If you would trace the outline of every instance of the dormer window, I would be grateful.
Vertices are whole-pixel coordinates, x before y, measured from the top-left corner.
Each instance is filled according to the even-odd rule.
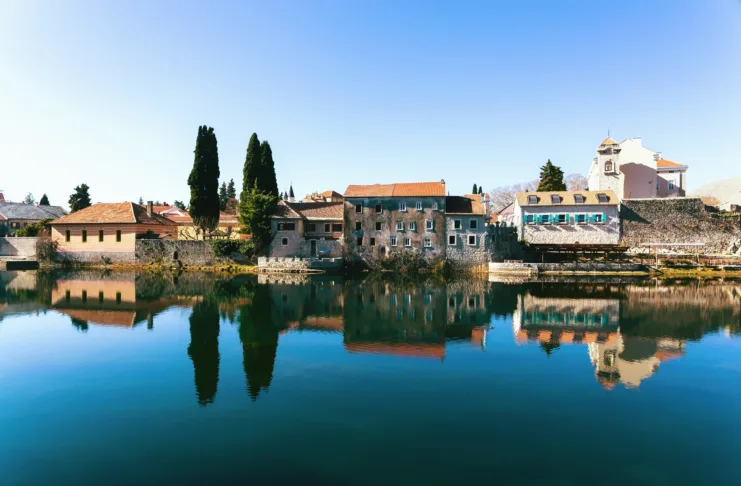
[[[582,204],[585,202],[585,198],[584,195],[579,194],[575,194],[574,197],[574,199],[575,203]]]
[[[534,195],[530,195],[529,197],[528,195],[528,204],[537,204],[538,202],[538,197]]]
[[[561,202],[561,197],[558,195],[551,195],[551,202],[554,204],[560,204]]]
[[[597,196],[599,204],[600,203],[607,203],[609,200],[608,196],[604,193],[599,193]]]
[[[606,162],[605,163],[605,172],[608,173],[613,172],[613,163],[612,161],[608,161]]]

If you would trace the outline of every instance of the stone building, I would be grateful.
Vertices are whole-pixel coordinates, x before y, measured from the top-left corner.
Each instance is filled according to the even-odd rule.
[[[319,257],[336,258],[342,256],[343,219],[343,204],[338,202],[322,202],[300,203],[281,201],[276,207],[271,220],[273,238],[268,246],[267,252],[270,257],[285,257],[314,258]]]
[[[13,234],[18,230],[27,226],[45,219],[55,219],[63,216],[67,213],[62,207],[56,206],[39,205],[10,202],[6,202],[0,192],[0,237]]]
[[[328,190],[321,193],[315,192],[306,196],[301,202],[343,202],[343,196],[335,191],[331,190]]]
[[[445,254],[449,260],[460,263],[473,264],[484,264],[490,262],[490,253],[488,247],[486,205],[483,196],[478,194],[469,194],[462,196],[447,196],[445,204],[445,225],[446,239]]]
[[[146,238],[177,239],[177,225],[168,219],[153,212],[151,203],[146,207],[130,202],[120,203],[99,203],[52,221],[51,237],[57,244],[57,256],[62,260],[97,263],[109,262],[116,263],[136,263],[136,243],[138,239]]]
[[[445,212],[446,190],[445,181],[436,182],[357,185],[348,186],[344,195],[344,208],[345,236],[349,251],[354,257],[361,259],[386,256],[391,252],[406,250],[418,252],[427,257],[445,256]]]
[[[641,137],[627,139],[619,143],[608,136],[597,149],[597,155],[594,159],[588,174],[589,191],[613,191],[619,199],[682,197],[686,196],[686,178],[687,166],[664,159],[661,154],[643,146]]]
[[[619,202],[614,191],[600,191],[522,192],[516,194],[513,221],[518,230],[519,239],[527,241],[531,245],[569,245],[573,246],[618,245],[620,238]]]

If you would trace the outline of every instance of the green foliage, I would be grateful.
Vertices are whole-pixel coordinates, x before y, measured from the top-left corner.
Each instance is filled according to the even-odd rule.
[[[34,237],[38,236],[44,231],[49,229],[52,219],[48,218],[35,223],[30,224],[16,231],[14,234],[19,237]]]
[[[227,187],[225,182],[222,182],[222,183],[219,189],[219,202],[220,210],[225,210],[228,199],[227,191]]]
[[[481,195],[483,194],[483,191],[482,186],[479,186],[478,189],[478,194]]]
[[[32,193],[27,193],[23,201],[24,204],[31,205],[35,203],[35,199]]]
[[[42,232],[38,237],[36,248],[36,256],[38,261],[45,262],[49,262],[53,260],[57,250],[58,243],[52,240],[49,232]]]
[[[49,206],[50,204],[47,195],[44,193],[42,197],[39,202],[39,205],[42,206]]]
[[[295,198],[294,192],[291,184],[289,187],[289,192],[288,197],[291,198]]]
[[[253,133],[249,141],[244,165],[243,170],[243,182],[240,200],[246,199],[251,190],[255,187],[262,161],[261,149],[260,142],[256,133]]]
[[[144,201],[142,197],[140,195],[139,201],[138,199],[138,204],[140,205],[144,205]]]
[[[272,150],[267,140],[264,140],[261,145],[261,163],[259,175],[259,187],[263,192],[277,196],[278,194],[278,189],[275,168],[272,154]]]
[[[190,215],[193,219],[194,226],[202,230],[204,234],[208,234],[218,226],[220,205],[219,207],[218,180],[220,175],[217,142],[213,127],[200,126],[198,131],[193,168],[188,179],[191,194],[190,199]]]
[[[255,243],[251,240],[221,239],[209,240],[214,252],[217,257],[226,257],[236,253],[238,253],[248,258],[253,258],[256,252]]]
[[[181,201],[177,200],[175,200],[173,204],[176,207],[182,210],[185,210],[186,208],[185,204]]]
[[[227,186],[227,198],[232,199],[236,198],[237,194],[236,195],[235,183],[233,179],[230,179],[230,180]]]
[[[74,188],[74,193],[70,196],[69,201],[70,209],[72,213],[86,208],[92,205],[89,192],[89,186],[83,183]]]
[[[564,174],[560,167],[553,165],[549,158],[545,166],[541,167],[540,180],[537,191],[567,191],[566,185],[564,182]]]
[[[278,196],[264,193],[253,187],[248,193],[243,195],[239,205],[239,219],[242,224],[242,233],[252,234],[255,247],[259,250],[269,243],[271,236],[271,222],[270,218],[278,202]]]
[[[471,194],[477,194],[478,192],[478,188],[476,183],[474,183],[473,186]]]

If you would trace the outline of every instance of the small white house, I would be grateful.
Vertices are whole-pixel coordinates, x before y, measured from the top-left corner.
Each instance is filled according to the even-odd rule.
[[[532,245],[567,245],[571,246],[606,245],[618,245],[620,237],[619,214],[619,201],[613,190],[602,191],[521,192],[516,194],[514,205],[514,223],[518,230],[518,237]]]

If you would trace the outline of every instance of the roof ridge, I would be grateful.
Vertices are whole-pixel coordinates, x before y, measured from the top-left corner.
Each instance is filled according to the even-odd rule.
[[[139,219],[137,217],[136,212],[133,205],[135,204],[131,201],[126,201],[129,203],[131,212],[133,217],[133,222],[135,223],[139,223]]]

